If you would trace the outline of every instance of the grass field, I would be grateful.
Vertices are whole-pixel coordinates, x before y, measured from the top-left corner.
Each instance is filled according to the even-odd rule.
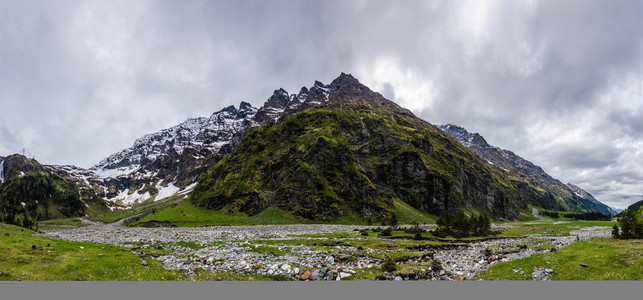
[[[107,217],[96,218],[105,222],[113,221],[139,213],[144,212],[143,216],[135,220],[129,225],[134,225],[140,223],[150,221],[167,221],[182,227],[191,227],[211,225],[248,225],[271,224],[298,224],[319,223],[296,216],[289,212],[275,208],[268,208],[256,215],[252,216],[248,216],[242,213],[234,212],[228,212],[224,209],[218,211],[214,211],[198,207],[191,204],[189,200],[185,199],[175,204],[150,206],[143,208],[139,208],[138,212],[127,210],[122,212],[114,213]],[[396,200],[392,211],[397,216],[399,224],[411,224],[415,222],[419,224],[434,223],[437,217],[429,214],[418,211],[402,201]],[[353,224],[366,225],[366,222],[356,215],[347,215],[327,223],[334,224]],[[156,212],[150,213],[153,209]]]
[[[211,225],[246,225],[269,224],[302,224],[309,223],[309,221],[295,216],[285,211],[273,208],[269,208],[258,214],[250,217],[242,214],[227,214],[220,211],[214,211],[201,208],[193,205],[188,200],[184,200],[166,208],[144,216],[136,221],[134,224],[153,220],[158,221],[168,221],[178,226],[193,227]]]
[[[172,271],[163,269],[158,261],[147,259],[148,266],[143,266],[139,257],[129,251],[125,251],[115,246],[81,242],[72,242],[33,236],[33,231],[6,224],[0,224],[0,280],[12,280],[47,281],[53,280],[72,281],[80,280],[101,281],[135,281],[182,280],[186,279],[185,275]]]
[[[518,260],[501,263],[490,267],[488,271],[479,275],[474,279],[497,280],[531,280],[531,274],[534,267],[546,268],[554,270],[551,280],[643,280],[643,240],[617,240],[609,238],[600,238],[574,243],[555,252],[538,254]],[[518,271],[513,270],[522,270],[523,274]],[[588,267],[580,266],[583,264]]]
[[[184,195],[177,195],[159,201],[147,203],[133,208],[123,210],[119,210],[111,212],[105,214],[92,217],[90,219],[94,221],[99,221],[107,223],[111,223],[126,218],[141,214],[149,214],[154,212],[171,206],[175,202],[185,197]]]

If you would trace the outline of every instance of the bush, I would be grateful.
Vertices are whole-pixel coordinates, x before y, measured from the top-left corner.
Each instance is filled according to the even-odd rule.
[[[382,232],[378,235],[381,236],[392,236],[392,231],[393,231],[392,227],[387,227],[387,228],[380,231]]]
[[[449,215],[444,215],[439,218],[437,222],[438,228],[432,232],[434,236],[441,237],[445,237],[449,235],[458,238],[470,236],[486,236],[492,234],[498,233],[491,231],[491,221],[489,216],[485,211],[478,216],[468,217],[464,212],[459,211],[453,219]]]
[[[398,222],[397,217],[395,213],[391,213],[389,216],[389,218],[387,220],[387,224],[393,227],[397,226],[398,224]]]
[[[614,224],[612,231],[612,237],[615,238],[615,239],[620,237],[619,230],[619,228],[617,224]]]
[[[620,234],[617,236],[622,239],[643,239],[643,206],[637,211],[632,212],[627,210],[622,213],[618,221],[620,228]],[[613,230],[613,237],[614,235],[614,229]]]
[[[393,272],[397,270],[397,264],[394,260],[389,257],[388,256],[385,260],[385,262],[381,265],[380,269],[383,271],[388,272]]]

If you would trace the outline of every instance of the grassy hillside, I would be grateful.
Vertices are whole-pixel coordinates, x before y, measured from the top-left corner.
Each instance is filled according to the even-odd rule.
[[[293,215],[292,212],[275,208],[268,208],[258,214],[250,216],[241,212],[230,211],[229,209],[225,208],[215,211],[199,207],[192,204],[189,200],[184,200],[178,203],[169,205],[158,209],[153,213],[146,213],[142,217],[134,219],[129,225],[134,225],[145,222],[152,221],[166,221],[181,227],[191,227],[213,225],[248,225],[271,224],[300,224],[313,223],[313,221]],[[436,216],[421,212],[398,200],[394,200],[394,207],[390,210],[396,214],[399,224],[422,224],[426,223],[430,224],[435,223]],[[367,223],[358,216],[352,215],[346,215],[327,223],[340,224],[359,224],[366,225]],[[122,212],[127,215],[133,215],[133,213]]]
[[[82,280],[105,281],[134,281],[145,280],[149,281],[168,280],[184,280],[185,276],[179,273],[161,268],[160,263],[151,259],[147,260],[148,266],[143,266],[139,257],[128,251],[124,251],[115,246],[81,242],[72,242],[33,236],[33,231],[15,226],[0,223],[0,280],[53,280],[71,281]]]
[[[520,193],[510,181],[477,156],[435,127],[413,116],[399,114],[365,103],[332,103],[291,116],[281,123],[254,129],[246,135],[233,151],[201,178],[190,198],[195,205],[214,210],[227,209],[254,215],[269,207],[290,211],[295,215],[311,220],[328,222],[352,214],[363,220],[376,222],[387,218],[396,207],[392,199],[396,198],[420,211],[436,215],[451,212],[463,207],[489,209],[493,215],[512,219],[518,216],[519,211],[526,208],[527,196]]]
[[[51,174],[41,171],[33,171],[20,176],[15,176],[0,186],[0,207],[4,213],[6,222],[12,223],[9,219],[25,214],[32,219],[64,218],[84,215],[86,206],[80,199],[78,190],[73,183],[67,181],[55,174]]]
[[[574,243],[555,252],[538,254],[522,259],[501,263],[490,267],[488,271],[477,276],[476,279],[495,280],[531,280],[531,274],[534,267],[552,269],[554,273],[549,279],[554,280],[643,280],[643,256],[639,255],[643,252],[643,240],[619,240],[608,238],[601,238]],[[582,267],[582,263],[588,267]]]
[[[4,222],[23,225],[25,218],[32,222],[40,220],[75,217],[105,213],[109,211],[103,200],[91,190],[77,187],[72,178],[62,176],[53,172],[50,168],[40,165],[37,161],[15,154],[6,158],[3,162],[6,174],[4,182],[0,184],[0,216]]]

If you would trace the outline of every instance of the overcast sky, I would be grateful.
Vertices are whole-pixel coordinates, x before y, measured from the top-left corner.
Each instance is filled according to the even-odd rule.
[[[607,204],[621,209],[643,197],[643,1],[300,1],[0,1],[0,155],[23,151],[45,164],[73,164],[88,168],[112,153],[132,145],[136,137],[178,124],[189,117],[207,116],[225,106],[245,100],[258,107],[280,86],[293,93],[317,80],[327,83],[344,71],[433,124],[454,123],[483,135],[491,144],[514,151],[562,181],[575,183]]]

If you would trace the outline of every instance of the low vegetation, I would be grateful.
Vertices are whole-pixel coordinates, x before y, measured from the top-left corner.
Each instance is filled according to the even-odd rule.
[[[501,263],[491,266],[488,271],[478,275],[475,279],[496,280],[532,280],[531,274],[534,268],[544,268],[553,270],[553,275],[548,279],[555,280],[643,280],[643,240],[616,240],[608,238],[598,238],[574,243],[555,252],[541,253],[525,258]]]
[[[643,208],[639,208],[638,211],[633,211],[627,210],[623,212],[618,220],[618,225],[614,224],[612,234],[614,238],[627,239],[643,239]]]
[[[178,226],[193,227],[212,225],[247,225],[270,224],[304,224],[309,222],[299,217],[294,216],[290,213],[279,209],[267,209],[259,214],[252,216],[248,216],[242,213],[228,211],[224,209],[218,211],[214,211],[195,206],[188,201],[183,201],[173,204],[165,208],[133,220],[132,225],[150,221],[167,221]]]
[[[546,210],[538,210],[541,215],[556,219],[559,218],[568,218],[578,220],[591,220],[608,221],[612,219],[612,215],[605,214],[598,212],[565,212]]]
[[[34,231],[7,224],[0,224],[0,280],[53,280],[74,281],[78,280],[105,281],[132,281],[185,280],[186,278],[183,274],[163,269],[159,262],[151,259],[147,260],[147,266],[143,266],[139,257],[132,253],[115,246],[81,242],[73,242],[33,236]]]
[[[468,216],[462,211],[458,211],[454,218],[447,214],[439,218],[437,223],[438,227],[437,229],[433,231],[433,235],[440,237],[452,236],[456,238],[459,238],[471,236],[485,236],[499,234],[500,232],[491,231],[491,221],[489,216],[485,212],[481,213],[477,216]]]

